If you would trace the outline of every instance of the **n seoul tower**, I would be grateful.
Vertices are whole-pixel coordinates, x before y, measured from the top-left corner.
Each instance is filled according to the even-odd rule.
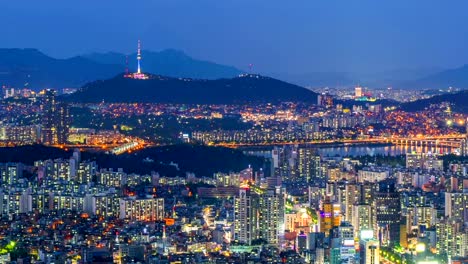
[[[141,67],[140,62],[142,57],[141,56],[141,42],[142,41],[138,40],[138,44],[137,57],[137,61],[138,65],[137,74],[141,74]]]

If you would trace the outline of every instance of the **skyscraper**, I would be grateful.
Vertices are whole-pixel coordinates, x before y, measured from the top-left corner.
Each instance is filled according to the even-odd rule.
[[[254,208],[256,207],[255,200],[248,189],[240,189],[238,197],[235,197],[234,206],[234,240],[240,243],[246,244],[250,245],[253,239],[255,239],[256,227],[256,216]]]
[[[283,222],[283,205],[280,190],[268,190],[257,188],[253,188],[256,190],[241,188],[239,192],[239,196],[235,197],[234,206],[234,240],[241,243],[250,245],[254,240],[260,239],[269,244],[278,244],[279,232]]]
[[[53,90],[44,90],[43,102],[41,106],[42,112],[41,141],[45,144],[52,144],[56,141],[57,137],[57,129],[55,125],[56,99],[56,92]]]
[[[58,103],[56,100],[56,90],[44,90],[43,101],[41,108],[42,110],[42,116],[41,139],[42,143],[49,145],[62,144],[66,143],[68,137],[70,126],[70,117],[69,108],[66,103]]]
[[[299,178],[301,182],[313,183],[317,183],[324,179],[321,177],[320,163],[320,156],[316,155],[316,150],[312,148],[299,148],[298,151],[298,167],[297,165]]]
[[[57,116],[56,114],[57,122],[57,144],[63,144],[67,142],[70,128],[71,121],[70,118],[70,110],[68,104],[64,103],[59,103],[57,106]]]
[[[381,242],[385,242],[388,238],[392,244],[399,241],[400,233],[400,225],[401,209],[399,193],[396,190],[394,181],[390,180],[386,180],[379,183],[379,192],[375,193],[374,207],[376,210],[376,217],[377,223],[381,231],[379,235]],[[388,234],[384,233],[388,232]]]

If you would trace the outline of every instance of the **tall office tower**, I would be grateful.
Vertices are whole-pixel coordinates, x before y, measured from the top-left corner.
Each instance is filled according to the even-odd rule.
[[[57,144],[62,144],[66,143],[69,132],[71,122],[70,117],[69,108],[67,104],[63,103],[57,103],[56,98],[56,91],[48,89],[44,91],[43,102],[41,106],[42,110],[42,118],[41,139],[44,144],[52,145]]]
[[[375,193],[374,202],[374,207],[376,210],[376,218],[377,224],[379,228],[379,237],[382,243],[386,243],[388,238],[390,243],[394,243],[399,241],[400,234],[401,210],[401,206],[399,193],[396,191],[395,184],[394,180],[387,180],[379,183],[379,192]]]
[[[315,149],[311,148],[298,148],[298,157],[297,161],[298,163],[297,167],[298,169],[298,178],[300,182],[314,183],[315,184],[320,182],[324,180],[321,173],[320,162],[320,156],[317,155]]]
[[[257,215],[255,209],[257,206],[255,196],[254,198],[249,189],[240,189],[239,196],[235,197],[234,204],[234,234],[233,238],[236,242],[249,245],[252,243],[252,240],[256,239],[257,227]]]

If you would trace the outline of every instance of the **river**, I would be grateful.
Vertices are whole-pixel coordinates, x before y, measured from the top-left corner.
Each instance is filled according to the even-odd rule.
[[[329,146],[324,145],[320,146],[316,146],[317,152],[323,157],[333,157],[337,156],[346,157],[352,157],[370,155],[370,156],[381,155],[388,155],[393,156],[404,155],[411,152],[427,153],[429,152],[443,154],[448,154],[453,153],[455,149],[447,147],[441,147],[437,148],[424,146],[424,147],[397,145],[349,145],[345,146],[341,145],[337,146]],[[245,147],[241,148],[246,154],[250,155],[267,157],[271,157],[271,151],[274,147]]]
[[[350,146],[323,147],[317,148],[318,152],[321,156],[359,156],[368,155],[372,156],[379,155],[387,155],[394,156],[403,155],[415,151],[415,152],[424,153],[430,152],[434,153],[445,154],[453,153],[454,149],[447,147],[436,148],[434,147],[422,147],[398,145],[388,145],[384,146],[378,145],[375,146],[371,145],[354,145]]]

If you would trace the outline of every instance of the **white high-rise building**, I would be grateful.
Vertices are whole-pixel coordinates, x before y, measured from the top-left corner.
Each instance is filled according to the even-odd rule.
[[[254,206],[255,201],[251,194],[250,195],[250,190],[244,189],[240,189],[238,197],[235,197],[234,206],[234,235],[233,239],[237,242],[250,245],[252,240],[256,238],[255,234],[256,232],[256,215],[254,211],[255,204]]]
[[[249,189],[241,188],[239,192],[239,196],[235,197],[234,206],[234,235],[233,240],[237,242],[250,245],[254,239],[261,239],[265,241],[269,244],[277,244],[279,240],[280,231],[282,231],[284,223],[284,219],[283,204],[279,190],[270,190],[260,189],[256,192]]]

